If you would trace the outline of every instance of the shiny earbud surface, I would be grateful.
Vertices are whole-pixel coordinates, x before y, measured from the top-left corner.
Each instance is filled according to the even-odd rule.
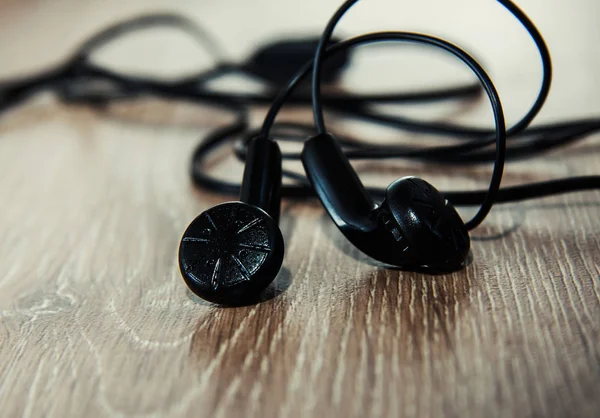
[[[394,251],[402,251],[403,255],[401,260],[404,264],[416,266],[426,266],[437,271],[450,271],[461,267],[469,252],[470,246],[470,239],[466,227],[452,204],[445,199],[437,189],[427,182],[419,178],[413,177],[407,177],[395,181],[387,188],[386,197],[378,209],[379,227],[383,227],[390,232],[399,246]]]
[[[284,241],[278,225],[280,200],[281,172],[281,156],[278,145],[274,141],[264,138],[256,138],[249,143],[240,202],[227,202],[209,209],[198,216],[188,227],[183,235],[179,250],[179,265],[183,277],[190,290],[203,299],[220,304],[231,305],[240,304],[257,297],[276,277],[281,267],[284,254]]]
[[[442,196],[440,192],[424,180],[413,177],[399,179],[389,186],[384,201],[378,205],[370,197],[336,140],[329,134],[321,134],[307,140],[303,148],[302,159],[306,173],[316,193],[333,221],[350,242],[367,255],[383,263],[399,267],[411,269],[426,267],[434,271],[445,272],[456,270],[462,266],[469,252],[470,242],[468,232],[462,220],[452,205]]]

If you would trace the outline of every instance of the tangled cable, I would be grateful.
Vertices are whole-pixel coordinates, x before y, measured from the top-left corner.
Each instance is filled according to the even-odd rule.
[[[0,82],[0,114],[42,90],[50,90],[64,103],[92,106],[99,109],[117,101],[138,99],[150,96],[209,104],[236,113],[233,124],[215,130],[200,143],[192,155],[191,174],[196,185],[223,194],[239,194],[240,184],[222,180],[211,175],[206,168],[205,160],[217,147],[230,146],[241,161],[245,158],[245,144],[254,136],[267,133],[279,141],[303,142],[308,135],[325,129],[324,110],[347,118],[363,120],[404,131],[424,133],[460,141],[449,145],[422,148],[403,145],[382,145],[336,133],[347,156],[354,160],[403,158],[444,164],[467,165],[495,162],[488,190],[444,192],[444,196],[456,205],[481,205],[478,214],[467,224],[471,230],[483,221],[494,203],[531,199],[555,194],[600,188],[600,176],[573,177],[504,188],[500,188],[504,161],[529,158],[583,139],[600,129],[600,118],[561,122],[530,127],[547,98],[552,78],[551,58],[543,38],[531,20],[509,0],[498,0],[525,28],[539,51],[543,73],[540,91],[530,110],[514,125],[506,130],[500,100],[488,75],[475,60],[459,48],[437,37],[407,32],[384,32],[362,35],[343,41],[331,40],[336,23],[358,0],[348,0],[330,21],[321,39],[288,40],[263,46],[242,63],[233,63],[223,59],[222,50],[209,35],[190,20],[174,14],[149,15],[118,23],[84,41],[71,57],[58,67],[30,77]],[[321,92],[321,82],[335,84],[344,68],[351,65],[350,49],[357,46],[390,41],[414,42],[443,49],[457,57],[473,70],[481,83],[418,92],[399,92],[379,94]],[[169,81],[145,76],[129,75],[100,66],[92,61],[93,52],[131,31],[158,26],[168,26],[181,29],[199,41],[216,61],[211,69]],[[472,98],[481,94],[482,87],[489,97],[495,117],[496,129],[490,130],[438,122],[427,122],[379,112],[377,106],[381,104],[414,103]],[[261,93],[215,91],[208,86],[209,82],[224,75],[238,73],[261,81],[265,88]],[[283,104],[298,106],[313,106],[315,125],[275,121]],[[282,187],[282,196],[307,197],[314,195],[304,175],[284,169],[283,175],[292,181]],[[250,127],[247,113],[254,105],[272,104],[261,128]],[[299,160],[299,153],[283,152],[284,160]],[[369,188],[374,197],[384,196],[384,189]],[[312,88],[302,81],[312,70]]]

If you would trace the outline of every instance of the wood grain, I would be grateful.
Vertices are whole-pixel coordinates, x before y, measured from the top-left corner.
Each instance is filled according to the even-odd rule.
[[[496,207],[484,225],[473,233],[472,261],[463,272],[436,276],[385,269],[371,263],[344,240],[316,202],[284,201],[281,225],[286,244],[284,268],[259,305],[225,309],[201,301],[188,292],[177,270],[176,253],[181,233],[196,214],[226,198],[194,190],[186,174],[189,154],[201,135],[228,118],[204,107],[151,101],[121,106],[108,114],[36,100],[0,116],[0,382],[0,415],[7,417],[441,417],[595,417],[600,409],[600,193],[591,192]],[[595,136],[576,148],[559,151],[536,161],[510,164],[504,184],[599,172],[600,160]],[[597,97],[598,84],[587,84],[600,63],[576,69],[558,58],[557,91],[541,118],[548,120],[600,110],[590,102],[565,101],[564,97]],[[408,173],[421,175],[443,189],[484,186],[490,168],[448,170],[426,165],[392,163],[377,167],[361,165],[378,184]],[[30,8],[33,14],[3,30],[11,34],[51,13],[44,2],[4,2],[0,7],[18,17]],[[94,3],[60,1],[52,5],[62,11],[69,4],[78,9],[83,23],[99,22]],[[553,40],[552,12],[523,1]],[[237,179],[241,166],[228,159],[215,161],[214,171]],[[506,106],[521,101],[518,84],[506,94]],[[118,14],[117,1],[107,1],[101,19]],[[17,47],[2,43],[2,53],[15,58]],[[36,68],[36,56],[12,66]],[[67,38],[53,45],[58,54],[68,49]],[[125,13],[143,9],[142,3],[130,2]],[[578,7],[595,8],[593,0],[578,0]],[[569,47],[558,41],[550,44],[560,53]],[[478,121],[476,111],[459,117]],[[460,210],[466,218],[473,210]]]

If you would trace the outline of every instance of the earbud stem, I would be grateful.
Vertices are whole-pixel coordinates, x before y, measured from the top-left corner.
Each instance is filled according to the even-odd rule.
[[[240,197],[240,201],[259,207],[264,210],[277,222],[279,218],[280,208],[280,194],[282,173],[281,153],[277,143],[269,138],[260,137],[256,137],[248,144],[245,168],[243,178]]]
[[[364,229],[370,221],[370,215],[376,206],[340,146],[332,135],[325,133],[310,138],[305,142],[302,153],[302,160],[307,176],[328,212],[339,227],[348,227],[360,229]]]

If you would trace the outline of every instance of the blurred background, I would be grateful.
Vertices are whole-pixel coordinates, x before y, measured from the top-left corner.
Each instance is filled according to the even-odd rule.
[[[143,14],[168,11],[180,13],[192,19],[215,38],[221,46],[223,56],[229,60],[244,60],[259,44],[286,37],[319,34],[328,19],[341,2],[329,0],[254,0],[250,1],[228,0],[0,0],[0,79],[33,73],[57,64],[71,53],[84,38],[117,21]],[[441,36],[460,45],[477,57],[491,75],[501,94],[509,123],[514,121],[528,109],[539,87],[540,65],[534,45],[524,30],[502,6],[493,0],[423,0],[419,1],[365,0],[358,3],[343,20],[336,34],[341,37],[377,30],[412,30]],[[600,102],[590,85],[595,85],[596,69],[600,70],[600,60],[597,51],[590,49],[589,39],[600,39],[600,28],[596,20],[600,13],[600,3],[595,0],[521,0],[516,3],[533,19],[548,42],[555,63],[555,77],[550,99],[537,121],[596,115],[600,110]],[[474,80],[466,68],[436,51],[426,51],[409,45],[364,46],[355,52],[351,68],[345,72],[343,82],[346,88],[356,91],[383,91],[442,86]],[[172,77],[211,67],[211,57],[187,35],[175,29],[163,28],[146,30],[120,38],[97,53],[94,59],[112,68],[128,72]],[[491,115],[484,103],[456,117],[491,126]],[[563,31],[566,20],[577,23],[576,30]],[[411,107],[407,112],[418,113],[424,109]],[[237,87],[240,80],[226,81]]]

